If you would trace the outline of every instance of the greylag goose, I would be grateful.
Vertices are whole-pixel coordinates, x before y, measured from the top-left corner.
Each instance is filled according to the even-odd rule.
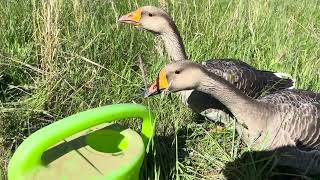
[[[223,78],[211,72],[204,66],[186,61],[180,61],[169,64],[161,70],[155,83],[147,90],[146,95],[149,96],[153,94],[157,94],[162,91],[169,92],[176,92],[193,89],[199,91],[209,94],[224,104],[236,118],[237,122],[244,125],[245,131],[243,139],[246,143],[254,148],[263,149],[272,151],[273,150],[278,150],[292,156],[281,157],[278,164],[293,167],[308,174],[320,174],[320,93],[316,93],[302,90],[281,90],[271,94],[255,99],[248,96]]]
[[[281,89],[292,88],[293,86],[293,81],[289,78],[290,76],[283,73],[277,73],[257,70],[246,63],[237,60],[229,59],[215,59],[213,60],[206,61],[202,63],[206,69],[227,80],[251,97],[258,98],[262,93],[273,92]],[[173,61],[187,60],[187,58],[183,42],[176,25],[170,16],[166,12],[159,8],[152,6],[144,6],[134,11],[119,18],[119,22],[133,25],[140,27],[157,35],[163,40],[166,50]],[[194,111],[214,121],[219,120],[226,123],[229,118],[224,118],[231,114],[223,104],[210,96],[202,92],[191,90],[179,92],[182,102],[188,106]]]

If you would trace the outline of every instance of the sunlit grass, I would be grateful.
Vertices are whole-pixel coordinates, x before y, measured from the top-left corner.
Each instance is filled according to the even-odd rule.
[[[147,78],[150,83],[160,69],[168,62],[168,58],[159,51],[159,40],[147,32],[139,31],[130,26],[119,25],[116,21],[118,16],[134,9],[138,6],[150,4],[158,5],[160,1],[152,0],[130,1],[113,1],[63,0],[41,1],[37,0],[25,1],[10,1],[0,0],[0,72],[0,143],[2,144],[0,153],[1,167],[5,171],[11,152],[30,134],[40,128],[56,120],[86,109],[109,104],[131,102],[149,105],[141,95],[144,85],[138,65],[138,56],[142,55],[147,71]],[[213,58],[238,58],[260,69],[290,73],[297,81],[297,87],[316,91],[320,91],[320,1],[286,1],[210,0],[192,0],[184,1],[172,0],[170,1],[161,1],[175,20],[184,40],[188,54],[194,61],[199,62]],[[145,179],[224,179],[222,171],[227,163],[235,161],[247,148],[241,144],[232,124],[221,129],[218,124],[207,121],[191,112],[188,108],[181,104],[177,97],[173,95],[170,97],[150,97],[150,107],[157,116],[157,136],[155,137],[154,152],[149,154],[141,175]],[[265,163],[254,163],[249,157],[247,162],[230,172],[243,179],[263,179],[278,172],[271,167],[265,167]]]

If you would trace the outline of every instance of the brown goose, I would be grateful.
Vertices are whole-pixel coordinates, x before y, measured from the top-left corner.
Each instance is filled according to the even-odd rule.
[[[227,80],[251,97],[259,97],[262,93],[271,92],[282,89],[291,88],[293,87],[293,80],[283,77],[291,77],[285,74],[257,70],[246,63],[237,60],[229,59],[216,59],[203,62],[204,67],[209,71]],[[119,22],[130,24],[140,27],[157,35],[163,40],[166,49],[172,61],[186,60],[187,58],[183,42],[176,25],[170,16],[166,12],[159,8],[152,6],[145,6],[119,18]],[[230,113],[223,104],[205,93],[197,91],[190,90],[188,91],[183,91],[179,92],[182,102],[190,107],[194,111],[203,115],[212,120],[226,120],[226,113],[230,115]]]
[[[246,127],[243,140],[248,144],[255,148],[261,148],[272,151],[278,149],[290,155],[280,159],[279,164],[293,167],[310,174],[316,174],[320,173],[320,93],[300,90],[282,90],[257,99],[254,99],[248,96],[240,90],[236,88],[229,82],[214,73],[207,70],[204,66],[186,61],[179,61],[168,65],[161,70],[155,83],[149,89],[146,94],[149,95],[156,94],[162,91],[171,92],[176,92],[193,89],[199,91],[209,94],[224,104],[236,118],[238,122]]]

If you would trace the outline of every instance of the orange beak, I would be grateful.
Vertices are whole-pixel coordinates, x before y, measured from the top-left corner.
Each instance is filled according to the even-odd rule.
[[[128,13],[128,14],[121,16],[118,20],[119,22],[128,24],[139,25],[140,23],[141,18],[141,14],[142,12],[140,8],[139,7],[136,11]]]
[[[169,86],[169,85],[166,75],[166,71],[163,69],[162,69],[159,74],[157,80],[151,85],[147,91],[146,92],[145,90],[144,97],[149,97],[153,95],[159,94],[163,91],[167,89]]]

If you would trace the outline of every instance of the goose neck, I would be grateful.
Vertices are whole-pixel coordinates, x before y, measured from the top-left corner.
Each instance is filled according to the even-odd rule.
[[[166,50],[171,59],[171,61],[175,61],[186,60],[188,59],[186,55],[185,48],[181,37],[178,31],[173,29],[171,29],[166,32],[160,34],[161,39],[163,40]]]
[[[203,79],[198,88],[198,90],[202,91],[211,95],[225,105],[236,118],[239,123],[246,125],[250,129],[262,130],[266,126],[267,120],[270,114],[271,108],[269,105],[258,101],[246,95],[241,91],[224,79],[215,75],[212,77],[207,77]]]

